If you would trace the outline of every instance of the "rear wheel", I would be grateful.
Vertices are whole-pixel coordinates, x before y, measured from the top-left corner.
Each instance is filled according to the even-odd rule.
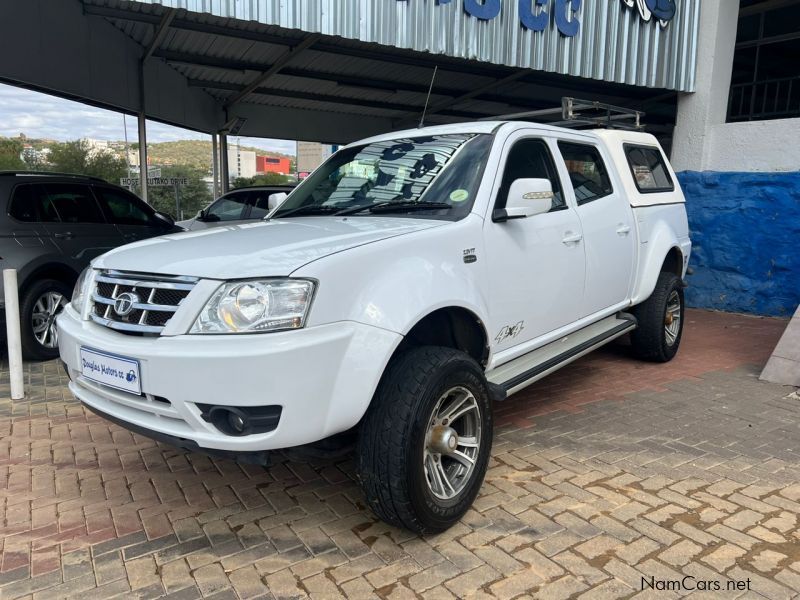
[[[61,281],[49,279],[34,283],[23,293],[20,302],[21,338],[23,353],[26,359],[48,360],[58,357],[58,336],[55,321],[56,317],[68,302],[71,292],[71,287]]]
[[[420,533],[440,532],[455,524],[469,508],[477,495],[486,471],[492,440],[492,416],[488,389],[482,368],[465,353],[447,348],[423,347],[414,349],[394,359],[385,373],[360,430],[357,452],[359,478],[368,503],[375,513],[386,522]]]
[[[638,327],[631,335],[632,346],[635,354],[641,358],[657,362],[668,362],[676,355],[681,342],[684,319],[684,295],[682,280],[674,273],[662,272],[659,276],[655,289],[648,300],[634,308],[633,312],[638,320]]]

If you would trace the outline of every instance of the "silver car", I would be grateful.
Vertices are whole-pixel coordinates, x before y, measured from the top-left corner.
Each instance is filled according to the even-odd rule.
[[[190,231],[225,225],[229,225],[262,219],[294,189],[294,185],[273,185],[238,188],[227,193],[199,212],[194,218],[178,222],[178,226]]]

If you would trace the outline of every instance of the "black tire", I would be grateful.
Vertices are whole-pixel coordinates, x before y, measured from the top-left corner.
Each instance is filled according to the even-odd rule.
[[[659,276],[653,293],[645,302],[635,307],[632,312],[638,318],[638,328],[631,333],[632,348],[635,355],[641,359],[657,362],[667,362],[673,359],[680,346],[684,321],[684,298],[683,283],[677,275],[667,272],[662,272]],[[675,297],[679,300],[678,315],[677,332],[668,332],[667,329],[675,319],[674,308]],[[667,312],[668,306],[673,309],[671,317]]]
[[[424,534],[444,531],[456,523],[470,507],[478,493],[486,472],[492,441],[492,410],[486,379],[480,366],[466,353],[442,347],[419,347],[394,358],[385,372],[360,429],[356,455],[359,479],[368,504],[378,517],[390,524]],[[476,401],[466,400],[471,408],[468,416],[457,417],[448,424],[466,426],[460,419],[472,420],[479,414],[477,434],[469,437],[479,440],[473,457],[474,463],[468,476],[463,477],[459,491],[450,499],[436,497],[423,465],[423,460],[435,460],[436,465],[457,473],[461,462],[441,453],[435,459],[429,448],[428,430],[435,409],[453,404],[456,400],[441,400],[446,392],[454,389]]]
[[[58,314],[65,304],[69,302],[72,290],[71,286],[59,280],[47,279],[33,283],[25,289],[20,299],[20,313],[21,343],[24,358],[31,360],[50,360],[59,357],[58,345],[49,348],[47,344],[52,343],[53,338],[49,335],[45,338],[45,344],[39,341],[34,331],[33,318],[37,302],[48,293],[60,294],[65,299],[55,314]]]

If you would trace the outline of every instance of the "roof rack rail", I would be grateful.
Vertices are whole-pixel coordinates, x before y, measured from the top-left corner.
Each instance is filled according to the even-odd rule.
[[[89,180],[107,183],[104,179],[94,176],[71,173],[66,173],[50,171],[30,170],[0,170],[0,175],[31,176],[42,176],[63,177]]]
[[[642,118],[646,113],[636,110],[617,106],[597,101],[583,100],[564,96],[560,107],[485,117],[479,120],[534,120],[556,126],[572,128],[591,127],[601,127],[617,129],[638,130],[643,129]]]

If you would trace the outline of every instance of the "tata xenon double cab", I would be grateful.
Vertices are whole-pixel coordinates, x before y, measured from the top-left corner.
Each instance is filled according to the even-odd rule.
[[[69,389],[87,408],[129,429],[187,448],[259,461],[266,451],[308,444],[357,427],[356,469],[368,504],[383,520],[419,532],[438,532],[457,522],[476,497],[486,470],[493,436],[492,404],[617,337],[630,333],[633,351],[645,360],[668,361],[678,352],[684,320],[683,280],[691,250],[683,196],[666,156],[654,136],[631,130],[574,130],[524,122],[487,121],[424,128],[377,136],[342,148],[305,180],[262,222],[170,235],[131,244],[99,256],[80,277],[70,303],[58,318],[60,353],[71,379]]]

